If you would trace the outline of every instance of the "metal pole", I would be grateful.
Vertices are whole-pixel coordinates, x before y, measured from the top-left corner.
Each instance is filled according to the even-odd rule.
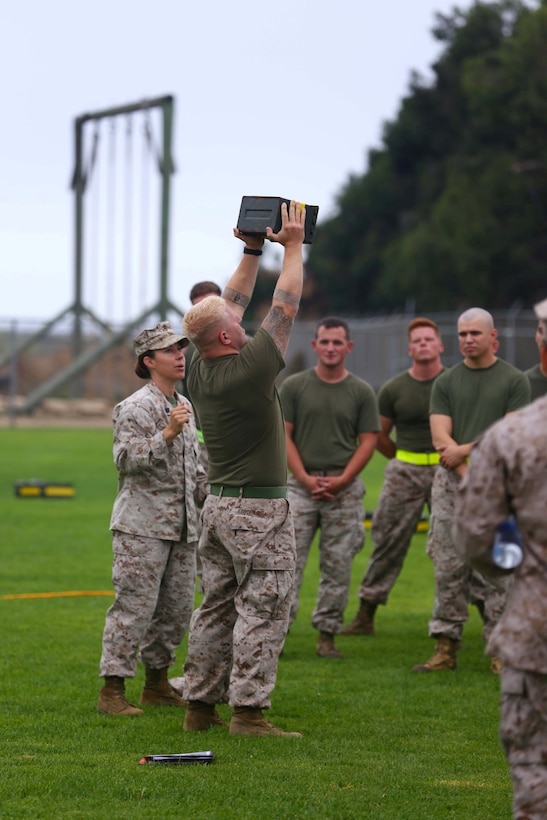
[[[12,321],[10,331],[10,358],[9,381],[9,427],[16,427],[16,418],[17,410],[16,406],[17,386],[17,372],[18,362],[17,339],[17,320]]]
[[[162,106],[174,98],[170,95],[152,98],[146,98],[136,103],[118,106],[91,113],[81,115],[78,119],[82,124],[87,121],[101,119],[106,117],[110,117],[121,114],[125,114],[148,109],[153,107]]]
[[[160,271],[160,288],[159,311],[161,321],[166,320],[169,306],[168,297],[169,236],[170,186],[170,178],[173,171],[173,165],[171,153],[172,145],[172,135],[174,98],[170,96],[165,98],[162,105],[163,113],[163,160],[161,168],[162,178],[161,216]]]
[[[521,303],[517,301],[507,310],[507,320],[506,331],[507,349],[505,355],[502,357],[507,359],[511,364],[516,365],[516,320],[521,310]]]
[[[78,117],[75,122],[75,168],[73,180],[73,187],[75,194],[75,247],[74,270],[74,318],[72,348],[74,361],[78,359],[83,350],[82,329],[82,290],[83,268],[83,196],[85,188],[85,178],[83,166],[83,129],[84,117]],[[81,376],[77,376],[72,383],[71,392],[74,397],[81,397],[83,393],[83,385]]]

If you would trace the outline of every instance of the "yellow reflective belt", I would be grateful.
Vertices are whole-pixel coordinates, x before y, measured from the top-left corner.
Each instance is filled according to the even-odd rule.
[[[416,465],[436,465],[440,463],[440,457],[437,452],[427,453],[421,453],[396,449],[395,458],[400,461]]]
[[[204,439],[203,434],[201,429],[197,429],[197,435],[198,441],[200,444],[204,444]]]

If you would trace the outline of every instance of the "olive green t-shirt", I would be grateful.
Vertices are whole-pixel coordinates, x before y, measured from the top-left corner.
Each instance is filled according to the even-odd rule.
[[[407,371],[394,377],[384,384],[380,390],[378,398],[380,415],[392,420],[396,429],[396,445],[398,449],[423,453],[430,453],[435,451],[432,441],[429,420],[429,409],[432,387],[439,374],[432,379],[424,381],[415,379]]]
[[[471,443],[492,424],[507,413],[521,408],[530,401],[530,387],[527,377],[519,370],[503,360],[497,359],[495,363],[486,368],[470,368],[462,362],[439,376],[433,386],[429,413],[450,416],[452,420],[452,438],[459,444]]]
[[[547,378],[541,371],[539,364],[525,371],[525,374],[529,380],[531,389],[531,399],[532,401],[544,395],[547,395]]]
[[[188,388],[198,412],[209,457],[208,480],[212,483],[234,486],[284,486],[287,478],[286,451],[283,417],[275,380],[284,365],[283,359],[270,335],[261,328],[238,354],[232,354],[204,361],[197,353],[190,363],[188,375]]]
[[[198,355],[194,345],[190,344],[185,349],[185,376],[180,385],[180,392],[193,404],[190,394],[187,381],[188,374],[193,357]],[[195,406],[193,405],[195,421],[197,429],[200,430],[201,428],[198,415]]]
[[[355,452],[359,433],[376,432],[380,429],[376,394],[368,383],[350,373],[342,382],[328,383],[318,377],[314,369],[291,375],[281,384],[280,393],[285,419],[294,425],[293,439],[305,467],[309,470],[343,468]]]

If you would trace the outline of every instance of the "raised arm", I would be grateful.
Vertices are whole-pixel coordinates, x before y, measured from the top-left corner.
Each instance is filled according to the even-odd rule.
[[[281,230],[276,234],[268,227],[267,232],[267,238],[284,246],[284,257],[282,269],[272,299],[272,307],[262,323],[262,327],[270,334],[282,356],[286,353],[291,329],[298,310],[303,286],[303,270],[302,247],[304,237],[305,217],[306,213],[305,206],[292,200],[288,208],[284,202],[281,207],[282,223]]]
[[[229,302],[232,310],[242,316],[249,303],[253,293],[256,281],[264,239],[260,236],[242,234],[236,227],[233,235],[245,243],[242,259],[223,290],[222,297]],[[260,253],[250,253],[253,251],[260,251]]]

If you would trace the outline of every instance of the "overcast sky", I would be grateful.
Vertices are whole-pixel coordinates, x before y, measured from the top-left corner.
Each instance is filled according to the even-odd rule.
[[[96,0],[92,3],[30,1],[2,4],[0,64],[4,105],[0,143],[0,275],[3,283],[0,319],[50,319],[74,302],[74,197],[69,184],[74,165],[74,121],[77,116],[171,94],[175,100],[173,154],[177,170],[172,180],[169,293],[173,302],[186,310],[190,286],[199,279],[210,278],[224,284],[239,260],[242,245],[231,236],[243,195],[285,196],[320,206],[319,220],[332,213],[335,200],[350,174],[363,174],[369,149],[380,145],[383,123],[395,118],[413,69],[426,76],[442,48],[431,35],[435,12],[450,13],[456,5],[466,10],[470,4],[430,0],[374,2],[367,0],[276,0],[272,3],[242,0],[193,3],[131,0]],[[109,147],[107,121],[100,133],[97,165],[86,198],[84,304],[106,320],[124,321],[158,300],[159,266],[155,253],[159,229],[157,191],[159,176],[151,160],[145,161],[138,139],[142,117],[132,146],[119,135]],[[161,145],[161,119],[150,118],[156,144]]]

